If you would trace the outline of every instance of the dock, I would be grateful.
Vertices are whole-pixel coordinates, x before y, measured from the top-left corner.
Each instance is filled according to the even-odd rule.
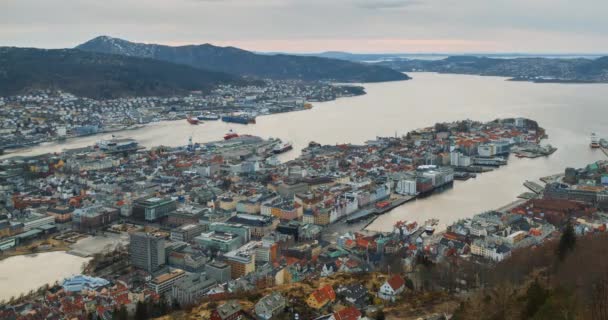
[[[537,183],[528,180],[524,182],[524,186],[529,189],[533,192],[537,194],[539,194],[543,192],[545,188]]]
[[[346,223],[355,223],[369,218],[375,216],[381,215],[416,198],[416,196],[402,196],[397,199],[393,200],[389,205],[383,208],[379,208],[371,207],[363,209],[351,215],[346,219]]]

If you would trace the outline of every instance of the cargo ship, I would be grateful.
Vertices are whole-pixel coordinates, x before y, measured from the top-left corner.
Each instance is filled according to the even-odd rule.
[[[231,130],[226,134],[224,136],[224,140],[228,140],[239,137],[239,135],[235,132]]]
[[[209,113],[207,114],[202,114],[197,116],[197,119],[202,121],[204,120],[211,121],[215,121],[220,119],[220,116],[215,114]]]
[[[287,142],[283,143],[280,143],[275,146],[272,151],[273,151],[274,154],[278,154],[286,152],[293,149],[293,147],[291,143]]]
[[[599,148],[600,146],[599,139],[596,134],[597,133],[592,133],[591,136],[591,140],[590,147],[593,148]]]
[[[230,123],[247,124],[255,124],[256,120],[255,116],[243,115],[229,115],[221,117],[222,121]]]
[[[186,121],[192,125],[197,125],[199,124],[199,120],[197,118],[193,118],[189,116]]]

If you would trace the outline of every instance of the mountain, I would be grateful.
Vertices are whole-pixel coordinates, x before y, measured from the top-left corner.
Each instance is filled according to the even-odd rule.
[[[397,59],[390,61],[384,61],[374,64],[388,67],[405,72],[417,71],[492,76],[510,77],[516,80],[542,82],[608,82],[608,57],[602,57],[594,59],[586,58],[552,58],[532,57],[507,59],[472,56],[453,56],[438,60]]]
[[[207,91],[220,84],[243,84],[247,82],[236,76],[213,71],[208,71],[158,60],[90,52],[72,49],[47,50],[28,48],[0,47],[0,96],[14,95],[38,89],[59,89],[76,95],[99,99],[132,96],[164,96],[183,93],[196,90]]]
[[[180,46],[176,47],[152,44],[135,43],[120,39],[104,36],[100,36],[78,46],[75,48],[85,51],[118,54],[128,56],[151,58],[194,67],[250,77],[276,79],[297,79],[310,81],[317,80],[328,80],[342,82],[373,82],[403,80],[410,79],[406,74],[381,66],[369,65],[342,60],[308,56],[302,56],[282,54],[258,54],[248,51],[232,47],[219,47],[208,44]]]

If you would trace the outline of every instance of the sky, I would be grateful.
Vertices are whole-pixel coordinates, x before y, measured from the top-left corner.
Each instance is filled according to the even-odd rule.
[[[0,0],[0,46],[55,48],[73,47],[99,35],[106,35],[136,42],[176,45],[209,43],[225,46],[229,45],[255,51],[279,52],[301,52],[344,51],[362,53],[462,53],[470,52],[487,53],[497,52],[542,53],[608,53],[608,0],[165,0]]]

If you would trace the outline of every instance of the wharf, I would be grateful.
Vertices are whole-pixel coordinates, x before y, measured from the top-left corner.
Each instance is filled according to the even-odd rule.
[[[416,196],[404,196],[392,201],[390,204],[383,208],[374,208],[374,207],[363,209],[350,216],[346,219],[346,223],[355,223],[369,218],[375,216],[381,215],[416,198]],[[369,225],[373,220],[368,223]]]
[[[524,182],[524,186],[529,189],[533,192],[537,194],[539,194],[543,192],[544,189],[545,188],[537,183],[528,180]]]
[[[564,176],[564,174],[560,173],[558,174],[542,177],[539,180],[546,184],[552,183],[555,182],[559,182]]]

